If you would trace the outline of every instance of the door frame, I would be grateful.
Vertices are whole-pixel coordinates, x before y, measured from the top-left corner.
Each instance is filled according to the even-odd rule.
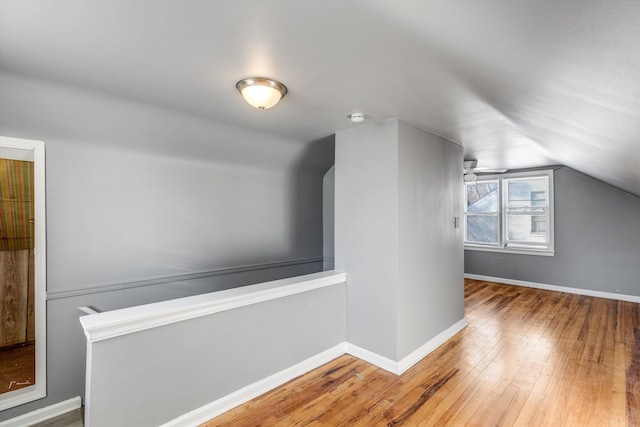
[[[45,161],[45,145],[43,141],[14,138],[0,136],[0,157],[34,162],[34,197],[35,205],[34,209],[35,219],[34,276],[35,335],[36,339],[35,350],[35,385],[9,392],[0,394],[0,411],[46,397],[46,302],[46,220]]]

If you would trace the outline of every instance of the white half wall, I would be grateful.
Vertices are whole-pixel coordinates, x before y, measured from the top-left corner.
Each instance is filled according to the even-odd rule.
[[[87,340],[87,363],[85,413],[85,425],[89,427],[134,426],[157,426],[232,394],[328,351],[335,357],[333,349],[345,342],[345,273],[322,272],[313,274],[147,305],[81,317]]]

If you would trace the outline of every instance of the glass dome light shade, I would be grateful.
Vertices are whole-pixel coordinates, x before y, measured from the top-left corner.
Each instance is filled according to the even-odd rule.
[[[283,84],[276,81],[264,78],[247,78],[239,81],[236,85],[237,90],[239,91],[247,103],[260,110],[268,109],[276,105],[287,93],[287,89]]]

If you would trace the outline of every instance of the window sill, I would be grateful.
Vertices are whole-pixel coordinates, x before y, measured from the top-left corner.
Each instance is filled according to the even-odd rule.
[[[526,255],[549,256],[555,256],[555,250],[539,250],[531,249],[509,248],[490,247],[470,245],[464,245],[464,250],[469,250],[485,252],[491,252],[513,254]]]

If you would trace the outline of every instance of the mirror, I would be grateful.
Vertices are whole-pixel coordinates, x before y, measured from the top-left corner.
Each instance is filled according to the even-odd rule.
[[[44,143],[39,141],[0,137],[0,203],[1,207],[0,228],[0,357],[2,365],[0,380],[0,410],[23,404],[46,396],[46,261]]]

